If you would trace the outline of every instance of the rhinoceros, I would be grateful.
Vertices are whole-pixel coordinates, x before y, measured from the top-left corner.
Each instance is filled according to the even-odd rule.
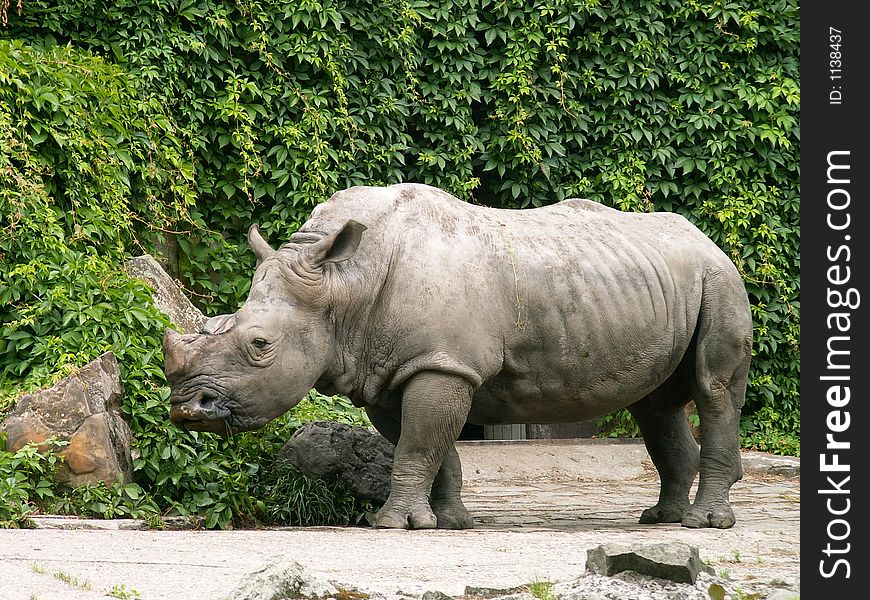
[[[171,386],[170,419],[181,428],[226,434],[255,429],[291,409],[313,388],[328,395],[343,394],[365,410],[375,428],[395,446],[389,498],[374,518],[377,528],[471,528],[474,521],[461,501],[461,464],[454,444],[464,424],[551,423],[590,419],[625,407],[634,416],[661,481],[659,501],[640,515],[640,523],[681,522],[683,526],[729,528],[735,521],[728,492],[742,474],[738,429],[747,381],[753,336],[750,307],[742,279],[731,260],[697,228],[677,213],[625,213],[585,199],[571,199],[540,208],[521,210],[494,209],[466,203],[441,190],[417,183],[382,187],[355,187],[340,191],[314,209],[309,220],[276,251],[253,224],[247,238],[258,260],[248,297],[237,313],[209,318],[201,333],[182,335],[167,329],[164,336],[165,373]],[[684,406],[694,399],[701,422],[700,450],[688,426]],[[688,493],[699,470],[699,485],[692,504]]]

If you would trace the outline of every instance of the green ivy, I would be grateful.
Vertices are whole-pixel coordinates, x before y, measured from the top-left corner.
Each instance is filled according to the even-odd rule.
[[[36,502],[50,502],[56,498],[56,486],[52,477],[59,461],[55,451],[62,449],[62,444],[50,439],[42,450],[33,444],[28,444],[14,452],[6,451],[6,441],[4,433],[0,437],[0,527],[19,527],[27,524],[28,517],[36,511]]]

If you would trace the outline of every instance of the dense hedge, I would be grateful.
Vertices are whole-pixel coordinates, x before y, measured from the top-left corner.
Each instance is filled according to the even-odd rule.
[[[256,219],[275,240],[285,239],[318,202],[348,185],[419,181],[442,187],[470,201],[505,207],[540,206],[574,195],[632,210],[674,210],[694,221],[732,257],[748,284],[755,322],[755,353],[743,429],[747,444],[775,451],[796,452],[799,432],[798,75],[799,21],[796,0],[687,2],[679,1],[389,0],[382,2],[323,0],[149,0],[110,2],[99,0],[25,0],[20,16],[13,10],[0,36],[37,45],[67,44],[94,53],[130,72],[147,104],[168,114],[194,171],[189,180],[197,200],[176,226],[181,253],[180,275],[210,314],[236,309],[247,288],[252,262],[242,243],[244,228]],[[157,200],[139,217],[148,222],[150,210],[167,212]]]

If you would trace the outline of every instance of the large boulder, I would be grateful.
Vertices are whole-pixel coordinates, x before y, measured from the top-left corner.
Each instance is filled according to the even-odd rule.
[[[15,451],[29,443],[42,443],[52,437],[69,443],[59,454],[64,458],[55,476],[57,481],[72,487],[100,482],[112,483],[118,480],[126,482],[132,479],[131,432],[118,407],[123,394],[118,363],[114,354],[107,352],[49,388],[21,396],[0,425],[0,432],[8,433],[7,450]]]
[[[336,588],[333,584],[309,572],[297,562],[285,557],[277,557],[243,577],[224,600],[278,600],[297,599],[324,600],[329,598],[351,600],[367,598],[366,594],[353,594],[346,590]]]
[[[174,326],[183,333],[198,333],[207,319],[190,301],[172,279],[151,255],[146,254],[128,260],[125,264],[129,275],[145,282],[152,290],[152,296],[155,306],[162,312],[167,315]]]
[[[681,542],[638,545],[632,546],[614,543],[601,545],[587,552],[586,570],[591,573],[610,576],[626,571],[632,571],[644,575],[666,579],[676,582],[694,584],[700,572],[713,574],[713,570],[700,559],[698,548]]]
[[[317,478],[337,481],[359,498],[384,503],[389,495],[391,471],[394,449],[392,444],[376,432],[362,427],[332,422],[317,421],[299,428],[278,454],[279,459],[286,460],[307,475]]]

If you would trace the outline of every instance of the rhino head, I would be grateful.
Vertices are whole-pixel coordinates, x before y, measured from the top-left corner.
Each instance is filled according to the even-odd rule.
[[[168,328],[163,336],[164,370],[171,387],[170,418],[176,425],[188,430],[208,431],[224,435],[258,428],[295,406],[329,368],[336,351],[334,297],[329,275],[331,265],[347,260],[355,253],[365,226],[351,220],[333,234],[306,234],[294,236],[305,242],[288,244],[276,251],[263,239],[255,225],[248,231],[248,243],[258,259],[249,296],[237,313],[213,317],[206,322],[200,333],[181,335]]]

